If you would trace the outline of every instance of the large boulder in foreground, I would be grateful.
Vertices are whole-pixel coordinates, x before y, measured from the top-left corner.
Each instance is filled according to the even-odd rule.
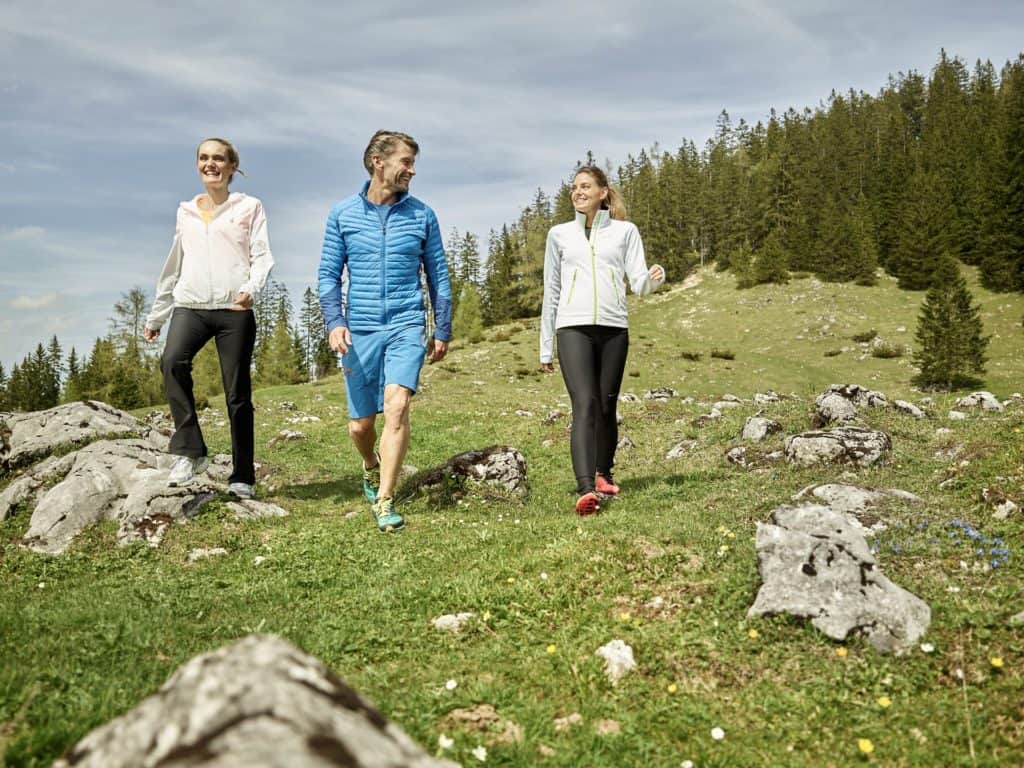
[[[822,431],[810,431],[787,438],[785,445],[786,461],[803,466],[832,463],[854,465],[858,467],[868,467],[879,461],[885,452],[892,449],[891,439],[886,432],[851,426],[844,426]]]
[[[467,451],[451,457],[445,464],[416,474],[403,485],[402,492],[436,491],[464,486],[466,481],[494,488],[521,499],[527,498],[529,494],[526,459],[518,449],[507,445],[495,445],[483,449]]]
[[[850,635],[863,634],[879,652],[901,654],[913,648],[930,624],[930,608],[924,601],[894,584],[881,573],[864,537],[842,513],[818,504],[806,504],[778,507],[773,514],[773,524],[758,523],[756,538],[759,571],[763,583],[748,613],[750,617],[782,613],[810,620],[813,626],[834,640],[846,640]]]
[[[281,638],[252,635],[232,645],[195,658],[176,671],[160,690],[128,713],[89,733],[54,764],[54,768],[199,768],[322,768],[345,766],[368,768],[454,768],[454,763],[435,759],[322,663]]]
[[[71,446],[80,445],[106,438],[145,437],[151,432],[151,427],[141,422],[128,413],[98,401],[81,401],[64,404],[47,410],[24,413],[0,413],[0,470],[9,471],[22,467]]]

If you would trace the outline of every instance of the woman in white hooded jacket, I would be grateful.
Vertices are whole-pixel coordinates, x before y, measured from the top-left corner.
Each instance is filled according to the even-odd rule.
[[[253,413],[250,370],[256,336],[256,324],[252,307],[273,266],[263,205],[258,199],[238,192],[228,194],[228,186],[238,168],[238,153],[230,142],[216,137],[204,140],[197,149],[197,169],[206,192],[179,205],[174,241],[157,284],[156,295],[142,335],[148,343],[156,340],[164,323],[172,317],[161,362],[165,388],[175,428],[168,450],[178,456],[167,479],[170,486],[185,484],[208,467],[207,451],[196,412],[191,371],[193,358],[211,338],[216,340],[232,436],[233,471],[228,481],[231,494],[251,499],[255,485]]]
[[[553,342],[557,334],[559,365],[572,402],[571,456],[577,484],[576,514],[589,515],[599,510],[600,495],[613,496],[620,492],[611,475],[617,441],[616,405],[628,351],[628,328],[625,288],[627,278],[634,293],[643,296],[659,288],[665,280],[665,270],[658,264],[648,269],[638,228],[627,220],[620,194],[609,185],[605,172],[593,165],[577,169],[570,194],[576,213],[575,220],[551,227],[548,234],[544,266],[544,289],[540,337],[540,360],[543,371],[553,372]]]

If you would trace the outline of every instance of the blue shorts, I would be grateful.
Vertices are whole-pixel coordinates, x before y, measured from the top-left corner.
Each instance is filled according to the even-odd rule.
[[[398,384],[415,393],[426,352],[426,336],[424,326],[407,326],[392,330],[365,332],[351,332],[352,344],[347,354],[342,355],[341,360],[346,386],[349,416],[353,419],[370,416],[383,412],[385,385]]]

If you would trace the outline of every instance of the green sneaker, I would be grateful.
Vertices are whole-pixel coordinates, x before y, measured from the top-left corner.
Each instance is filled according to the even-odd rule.
[[[389,497],[382,497],[375,501],[372,508],[373,515],[377,524],[379,531],[384,532],[396,531],[400,529],[404,526],[404,519],[396,510],[393,499]]]
[[[377,465],[369,470],[363,464],[363,488],[365,497],[372,503],[376,501],[378,492],[380,485],[380,458],[377,454]]]

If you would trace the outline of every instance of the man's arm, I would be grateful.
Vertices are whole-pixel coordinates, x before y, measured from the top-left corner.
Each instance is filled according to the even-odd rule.
[[[439,224],[433,211],[427,208],[427,236],[423,261],[431,304],[434,311],[434,348],[431,354],[431,360],[436,362],[445,356],[451,336],[452,306],[451,286]]]
[[[347,255],[344,242],[338,222],[338,211],[336,207],[330,213],[327,220],[318,274],[318,290],[321,308],[329,336],[330,346],[336,351],[346,353],[351,343],[351,338],[342,306],[342,294],[341,277],[347,261]]]

